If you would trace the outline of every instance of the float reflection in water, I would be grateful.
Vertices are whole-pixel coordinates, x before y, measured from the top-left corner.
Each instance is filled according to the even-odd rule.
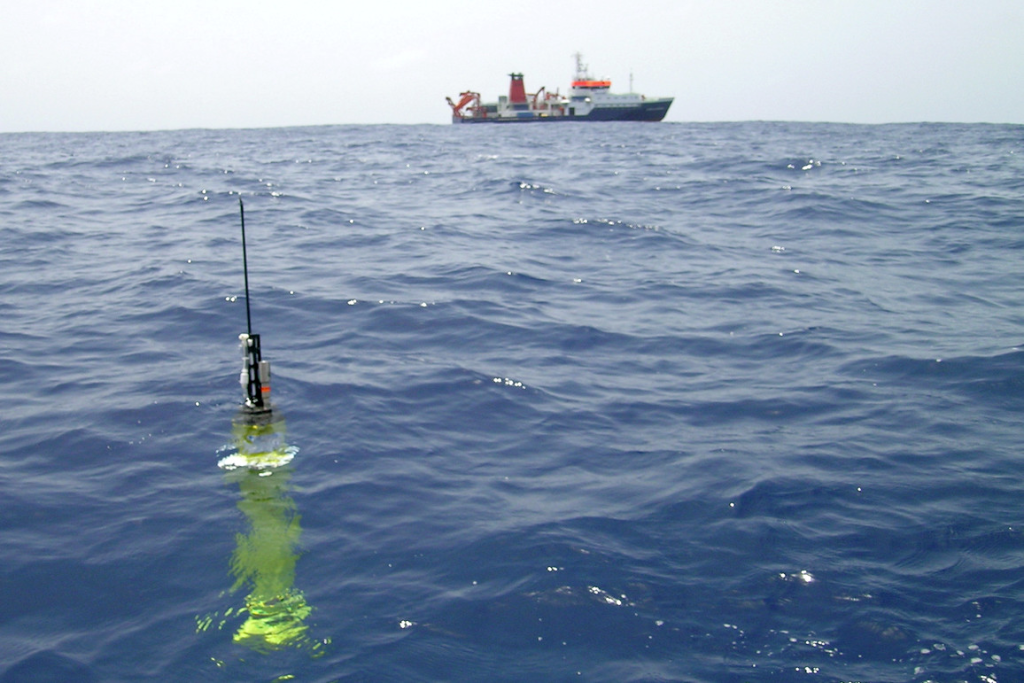
[[[234,452],[219,461],[218,465],[226,471],[226,481],[238,485],[241,497],[237,505],[248,521],[248,532],[236,534],[237,544],[230,561],[230,572],[235,580],[229,592],[249,589],[243,607],[230,609],[218,620],[218,628],[223,628],[233,618],[246,617],[233,636],[234,642],[259,652],[266,652],[289,647],[306,647],[319,651],[327,641],[314,641],[309,636],[306,621],[312,610],[301,591],[294,587],[295,574],[301,530],[296,505],[289,495],[290,465],[298,449],[285,443],[285,422],[278,412],[254,414],[243,410],[233,422]],[[199,619],[199,631],[207,630],[213,623],[214,617]]]

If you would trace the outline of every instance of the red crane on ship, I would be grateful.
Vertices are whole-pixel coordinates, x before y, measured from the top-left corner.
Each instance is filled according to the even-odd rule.
[[[457,104],[449,97],[445,98],[453,110],[453,116],[460,118],[473,117],[486,117],[486,108],[481,106],[479,93],[468,91],[460,94],[460,99]]]

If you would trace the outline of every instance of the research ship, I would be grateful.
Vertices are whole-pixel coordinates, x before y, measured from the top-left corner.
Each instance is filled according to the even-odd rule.
[[[534,93],[526,93],[522,73],[512,73],[508,96],[500,96],[496,103],[482,103],[480,93],[469,91],[461,93],[458,103],[446,97],[452,111],[452,123],[502,123],[554,121],[662,121],[673,101],[673,97],[661,98],[648,98],[639,94],[614,94],[610,92],[611,81],[606,79],[593,79],[579,52],[575,56],[576,64],[576,75],[567,96],[549,92],[543,87]]]

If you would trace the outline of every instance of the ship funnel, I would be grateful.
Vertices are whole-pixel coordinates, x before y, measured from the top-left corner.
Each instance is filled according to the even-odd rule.
[[[522,73],[510,73],[511,80],[509,94],[509,100],[514,109],[527,109],[528,105]]]

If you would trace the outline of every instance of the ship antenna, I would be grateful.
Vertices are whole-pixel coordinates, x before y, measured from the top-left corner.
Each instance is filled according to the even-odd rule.
[[[242,348],[243,364],[240,379],[245,398],[244,409],[250,413],[269,413],[271,409],[270,402],[270,362],[262,359],[260,344],[260,335],[252,333],[245,230],[244,211],[244,204],[240,196],[239,203],[241,224],[247,325],[247,333],[239,335]]]
[[[589,80],[588,67],[582,61],[582,54],[577,51],[574,55],[576,62],[576,80]]]

